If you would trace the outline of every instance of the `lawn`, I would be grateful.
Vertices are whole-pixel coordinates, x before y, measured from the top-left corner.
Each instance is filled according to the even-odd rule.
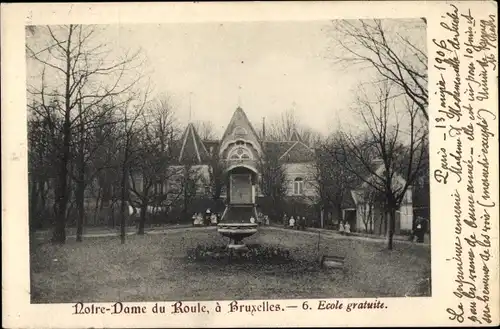
[[[346,264],[344,271],[330,269],[311,271],[295,271],[283,267],[270,265],[266,267],[241,264],[213,265],[195,263],[187,258],[187,250],[199,244],[228,243],[213,229],[200,228],[171,230],[164,234],[137,236],[128,236],[126,244],[122,246],[118,237],[87,238],[81,244],[70,239],[64,246],[57,246],[46,243],[33,243],[31,255],[31,294],[33,303],[89,302],[175,300],[321,298],[402,296],[419,281],[430,276],[430,250],[428,246],[396,242],[394,251],[388,251],[383,241],[373,241],[354,238],[341,238],[334,235],[322,235],[318,254],[318,236],[314,234],[265,228],[244,241],[269,246],[278,246],[291,249],[292,258],[312,260],[323,254],[345,256]],[[428,287],[420,286],[421,293],[428,292]]]

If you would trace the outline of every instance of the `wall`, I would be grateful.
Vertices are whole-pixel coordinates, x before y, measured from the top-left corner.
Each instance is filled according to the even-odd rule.
[[[310,198],[315,199],[317,195],[314,183],[314,179],[313,172],[312,163],[286,163],[284,167],[287,177],[287,195],[291,196],[294,195],[294,180],[298,177],[302,178],[304,181],[303,195]]]

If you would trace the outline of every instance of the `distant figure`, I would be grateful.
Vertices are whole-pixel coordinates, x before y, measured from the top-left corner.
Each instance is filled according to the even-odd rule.
[[[289,223],[288,218],[286,214],[284,214],[283,219],[283,224],[285,228]]]
[[[253,224],[254,224],[256,220],[255,219],[252,215],[250,218],[250,222]]]
[[[260,211],[257,215],[257,224],[260,225],[262,224],[263,219],[263,215]]]
[[[192,218],[193,218],[193,226],[198,226],[203,225],[203,222],[201,217],[199,213],[195,213]]]
[[[295,224],[295,220],[293,216],[291,216],[289,222],[289,226],[290,228],[294,228]]]
[[[344,226],[344,230],[346,235],[349,235],[351,233],[350,229],[350,225],[347,221]]]
[[[206,226],[210,225],[210,222],[211,212],[210,208],[207,208],[207,209],[205,213],[205,225],[208,225]]]
[[[216,214],[213,213],[210,218],[211,220],[211,225],[217,225],[217,218]]]
[[[302,217],[301,225],[301,229],[304,230],[305,230],[306,226],[306,218],[304,217]]]
[[[424,241],[425,231],[424,226],[424,222],[420,216],[417,220],[415,232],[415,234],[417,238],[417,243],[423,243]]]
[[[339,232],[343,235],[345,232],[345,230],[343,222],[340,222],[339,225]]]
[[[269,218],[266,214],[264,217],[264,219],[265,225],[268,226],[270,225]]]

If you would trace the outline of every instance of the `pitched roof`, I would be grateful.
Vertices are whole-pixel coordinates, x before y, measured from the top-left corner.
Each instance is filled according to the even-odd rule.
[[[297,131],[295,128],[291,135],[289,139],[291,141],[303,142],[301,137]]]
[[[231,136],[236,133],[235,128],[239,128],[245,135],[245,139],[249,140],[256,143],[256,144],[260,144],[260,140],[258,135],[249,120],[246,114],[240,106],[235,111],[221,139],[222,144],[236,136]]]
[[[220,141],[216,140],[203,140],[203,143],[205,147],[209,154],[210,156],[210,150],[212,150],[212,153],[217,151],[220,145]]]
[[[372,183],[380,185],[380,181],[379,177],[384,177],[385,169],[385,164],[378,159],[373,160],[376,169],[373,174],[367,176],[364,181],[359,188],[370,188],[370,184],[367,182],[372,182]],[[406,183],[406,181],[400,174],[396,172],[393,176],[392,181],[392,188],[396,190],[403,187]]]
[[[354,198],[353,200],[352,190],[349,190],[344,193],[342,197],[341,204],[342,209],[349,209],[356,208],[356,204]]]
[[[209,155],[207,150],[195,128],[193,124],[189,123],[184,132],[180,141],[178,145],[179,151],[177,160],[181,164],[188,164],[193,165],[206,163],[209,159]]]
[[[286,163],[300,163],[309,162],[313,161],[314,155],[314,150],[310,148],[302,142],[294,141],[266,141],[262,142],[264,149],[265,154],[268,156],[275,157],[282,161]]]
[[[295,144],[295,142],[285,141],[263,141],[262,143],[265,154],[269,157],[273,157],[277,159],[281,157],[288,149]]]
[[[300,141],[295,141],[290,148],[281,155],[280,159],[287,163],[298,163],[309,162],[313,161],[314,157],[314,151],[306,145]]]

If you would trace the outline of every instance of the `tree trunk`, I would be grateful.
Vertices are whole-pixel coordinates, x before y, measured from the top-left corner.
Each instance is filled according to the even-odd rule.
[[[120,218],[120,231],[121,243],[123,244],[125,243],[126,229],[126,212],[128,212],[127,205],[127,179],[128,175],[127,164],[125,163],[122,170],[121,185],[121,191]]]
[[[32,174],[30,178],[30,189],[29,218],[29,228],[30,232],[34,231],[38,223],[38,208],[38,199],[39,191],[37,188],[37,183],[36,179],[33,174]]]
[[[188,217],[188,202],[189,204],[188,195],[189,197],[188,188],[189,181],[186,179],[184,183],[184,187],[183,194],[184,198],[183,203],[183,207],[182,214],[183,220],[186,220]],[[186,173],[185,173],[186,175],[188,174]]]
[[[77,220],[77,227],[76,240],[79,242],[83,241],[82,240],[83,230],[83,225],[85,213],[84,208],[84,196],[85,184],[81,177],[79,177],[77,185],[76,197],[77,201],[76,200],[77,206],[77,211],[78,215]],[[81,176],[81,174],[78,175]]]
[[[109,206],[108,209],[108,211],[111,211],[111,223],[113,230],[116,226],[115,215],[115,209],[116,201],[112,201]]]
[[[98,216],[100,212],[101,209],[102,211],[102,202],[100,202],[101,196],[101,188],[99,185],[98,189],[95,203],[94,216],[94,222],[95,224],[98,220]]]
[[[66,234],[65,230],[66,224],[66,215],[68,199],[68,169],[67,167],[69,162],[70,152],[70,140],[69,117],[68,118],[68,123],[64,125],[64,141],[61,154],[58,178],[58,183],[56,187],[56,197],[54,202],[55,218],[55,225],[53,231],[51,242],[55,244],[64,244],[66,240]]]
[[[63,142],[60,151],[60,158],[58,178],[58,183],[56,191],[55,206],[56,214],[56,221],[52,238],[52,243],[59,244],[64,244],[66,240],[66,234],[65,230],[66,222],[66,209],[68,201],[68,165],[70,161],[71,133],[71,104],[70,81],[72,73],[71,66],[71,55],[70,50],[72,46],[71,41],[71,34],[66,43],[66,56],[65,60],[66,64],[65,72],[65,83],[64,120],[62,132]],[[73,29],[70,25],[70,31]]]
[[[388,224],[389,214],[387,210],[385,210],[384,213],[384,221],[383,219],[384,227],[384,236],[387,236],[388,234]]]
[[[336,207],[337,211],[337,223],[339,224],[344,220],[343,215],[342,206],[339,202]]]
[[[388,212],[389,225],[388,242],[388,249],[391,250],[393,249],[393,238],[395,230],[395,211],[394,207],[391,207]]]
[[[85,187],[85,157],[84,153],[85,149],[85,139],[84,141],[85,134],[83,122],[82,111],[82,105],[81,100],[78,105],[78,112],[81,117],[81,121],[79,127],[78,156],[77,171],[77,182],[76,199],[78,216],[77,219],[77,228],[76,241],[81,243],[82,239],[85,211],[84,207]],[[81,94],[78,95],[81,97]]]
[[[38,188],[40,199],[40,204],[39,213],[37,214],[38,220],[40,227],[44,225],[47,220],[48,215],[47,206],[47,194],[49,189],[47,188],[46,187],[46,183],[44,179],[43,179],[38,182],[39,186]]]
[[[141,206],[140,211],[140,217],[138,229],[138,235],[144,235],[144,231],[146,219],[147,209],[147,203],[143,203]]]

